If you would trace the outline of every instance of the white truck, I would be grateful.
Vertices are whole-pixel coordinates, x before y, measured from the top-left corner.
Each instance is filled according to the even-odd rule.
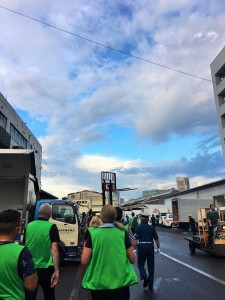
[[[59,230],[60,238],[59,248],[60,260],[60,265],[65,258],[80,259],[82,248],[82,229],[76,203],[66,200],[42,199],[41,201],[39,194],[39,185],[36,177],[35,152],[31,150],[13,149],[0,149],[0,212],[6,209],[16,209],[20,211],[22,216],[22,228],[21,235],[23,235],[23,231],[27,223],[38,218],[38,214],[39,208],[42,203],[49,203],[52,207],[52,215],[50,220],[56,224]],[[64,216],[60,215],[61,210],[65,211]]]
[[[172,211],[174,223],[175,224],[182,226],[187,226],[188,223],[189,225],[189,215],[191,215],[195,220],[196,216],[196,212],[202,207],[209,207],[209,206],[213,201],[209,199],[201,199],[203,198],[193,199],[177,198],[173,200],[172,201]]]

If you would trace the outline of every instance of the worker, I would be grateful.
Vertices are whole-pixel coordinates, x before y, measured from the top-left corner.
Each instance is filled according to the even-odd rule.
[[[214,233],[214,228],[219,224],[217,223],[222,221],[221,220],[217,211],[216,209],[215,211],[215,206],[214,204],[210,204],[210,209],[208,213],[207,213],[208,231],[208,245],[211,250],[213,246],[212,243],[212,241]]]
[[[19,211],[11,209],[0,212],[0,215],[0,283],[0,299],[9,299],[18,300],[25,299],[25,289],[27,293],[32,292],[36,289],[37,285],[37,276],[34,264],[30,250],[26,247],[14,243],[16,237],[19,233],[20,227],[20,219],[21,215]]]
[[[28,224],[27,229],[26,227],[25,243],[29,248],[33,256],[35,265],[37,272],[38,278],[38,282],[42,288],[44,294],[45,300],[55,300],[55,285],[57,284],[59,277],[59,254],[58,250],[59,234],[58,230],[55,224],[49,221],[51,214],[51,206],[45,203],[40,206],[38,219]],[[34,294],[34,300],[37,293],[37,288]]]
[[[140,274],[141,280],[143,280],[143,287],[147,287],[148,286],[150,290],[153,290],[154,272],[154,240],[157,246],[157,252],[160,253],[160,242],[158,236],[154,227],[148,224],[149,220],[149,214],[147,213],[142,213],[141,216],[141,223],[138,227],[135,236],[138,241],[138,267]],[[145,263],[147,259],[148,276],[145,268]]]
[[[193,215],[189,215],[189,228],[193,235],[196,235],[196,223],[193,217],[191,216]]]
[[[99,227],[102,223],[100,218],[97,216],[93,216],[90,222],[89,226],[86,231],[84,235],[84,239],[83,246],[84,248],[88,237],[89,236],[91,231],[95,230],[96,228],[100,228]]]
[[[125,230],[120,229],[115,227],[114,223],[116,216],[116,209],[111,205],[105,205],[101,210],[100,217],[103,224],[98,229],[91,231],[82,253],[81,262],[83,266],[88,266],[82,282],[82,287],[91,291],[92,300],[108,299],[113,300],[117,300],[121,299],[126,300],[130,300],[130,295],[129,286],[138,283],[138,278],[131,264],[135,262],[135,256],[133,252],[133,248]]]

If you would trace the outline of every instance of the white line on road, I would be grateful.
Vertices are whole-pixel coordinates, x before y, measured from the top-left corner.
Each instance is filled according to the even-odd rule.
[[[194,271],[199,273],[215,281],[224,285],[225,285],[225,281],[222,280],[205,272],[198,269],[177,259],[174,258],[166,254],[161,252],[161,256],[162,255],[182,265],[188,268],[193,270]],[[156,252],[156,249],[155,250]]]

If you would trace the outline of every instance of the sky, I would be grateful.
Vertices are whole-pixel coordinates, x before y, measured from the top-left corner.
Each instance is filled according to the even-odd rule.
[[[160,0],[156,1],[138,0],[93,1],[89,0],[22,0],[12,1],[0,0],[0,91],[37,138],[42,146],[42,188],[60,198],[70,193],[87,189],[101,192],[101,171],[116,172],[118,188],[137,188],[128,192],[121,192],[120,196],[126,199],[141,197],[143,190],[176,188],[176,176],[188,176],[191,188],[225,178],[225,171],[220,140],[211,76],[210,65],[225,45],[225,1],[191,0]],[[47,26],[36,19],[52,26]]]

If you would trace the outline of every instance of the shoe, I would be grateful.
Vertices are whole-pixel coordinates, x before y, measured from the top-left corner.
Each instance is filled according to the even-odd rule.
[[[143,283],[143,287],[146,288],[148,285],[148,278],[145,278]]]
[[[153,291],[153,283],[150,283],[149,281],[148,286],[149,290]]]

